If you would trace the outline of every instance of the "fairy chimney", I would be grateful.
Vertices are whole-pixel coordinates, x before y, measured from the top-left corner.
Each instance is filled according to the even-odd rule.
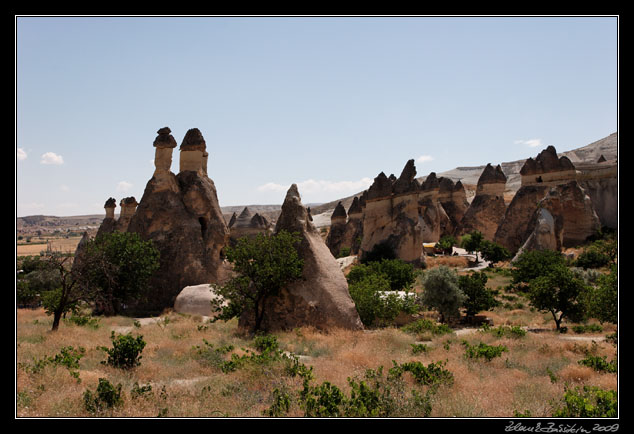
[[[193,128],[188,130],[180,147],[180,172],[188,171],[192,171],[196,172],[203,171],[203,158],[206,151],[206,143],[200,131],[197,128]]]

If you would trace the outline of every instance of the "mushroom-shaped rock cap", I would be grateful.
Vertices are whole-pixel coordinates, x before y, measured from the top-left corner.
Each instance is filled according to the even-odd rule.
[[[174,148],[177,146],[177,142],[171,134],[171,131],[169,127],[163,127],[157,131],[158,136],[154,139],[153,145],[154,147],[163,148]]]
[[[131,197],[123,198],[120,203],[120,206],[129,205],[138,205],[138,203],[134,197],[134,196]]]
[[[347,215],[347,214],[345,209],[341,201],[339,201],[334,210],[333,214],[331,215],[331,219],[342,218],[346,219]]]
[[[507,179],[502,170],[500,165],[498,165],[494,168],[489,162],[485,168],[480,176],[478,181],[478,185],[493,183],[506,183]]]
[[[115,198],[110,197],[105,203],[104,206],[104,208],[115,208],[116,206],[116,202]]]
[[[206,144],[204,139],[200,130],[196,128],[193,128],[188,130],[181,144],[180,149],[182,151],[198,151],[205,152],[206,148]]]

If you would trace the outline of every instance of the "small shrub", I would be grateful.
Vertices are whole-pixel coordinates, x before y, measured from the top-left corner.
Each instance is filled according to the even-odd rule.
[[[565,393],[561,405],[553,412],[553,417],[572,417],[576,418],[597,417],[616,417],[618,409],[617,392],[613,390],[604,390],[598,387],[584,386],[581,390],[578,386],[573,390],[568,389]]]
[[[468,343],[469,342],[464,341],[463,344],[466,348],[465,357],[472,359],[481,358],[485,358],[487,362],[490,362],[493,358],[501,356],[502,352],[509,351],[506,347],[502,345],[496,346],[492,346],[481,342],[477,345],[473,346]]]
[[[580,365],[587,366],[592,368],[596,371],[600,372],[617,373],[617,360],[615,359],[608,363],[606,356],[597,356],[587,355],[587,357],[583,359],[578,362]]]
[[[575,333],[580,334],[591,332],[602,332],[603,328],[599,325],[593,324],[589,325],[581,325],[573,326],[572,329]]]
[[[149,384],[142,386],[139,385],[138,382],[135,382],[132,389],[131,390],[130,395],[132,399],[136,399],[140,397],[146,397],[152,392],[152,388],[150,384]]]
[[[115,407],[123,404],[122,390],[122,385],[118,384],[116,387],[110,383],[106,378],[99,378],[99,383],[95,393],[87,389],[83,395],[84,405],[87,411],[94,414],[107,409],[111,409]]]
[[[125,369],[130,369],[140,365],[141,353],[146,344],[141,335],[134,338],[131,333],[124,335],[115,336],[115,332],[113,330],[111,337],[113,348],[102,347],[97,347],[108,354],[108,360],[101,363],[118,368]]]
[[[281,391],[277,388],[275,388],[272,393],[273,400],[273,404],[267,409],[262,412],[263,416],[276,417],[282,417],[286,415],[290,409],[291,405],[291,396],[285,391]]]
[[[337,258],[342,258],[350,256],[351,252],[351,248],[349,247],[345,247],[341,248],[339,253],[337,256]]]
[[[79,326],[85,326],[92,329],[97,330],[100,326],[100,320],[89,315],[73,314],[69,318],[65,319],[65,322],[73,324]]]
[[[213,344],[209,343],[206,339],[203,339],[203,346],[195,346],[191,349],[195,350],[196,358],[204,364],[220,369],[225,362],[224,356],[234,349],[233,345],[228,345],[217,348],[215,348]]]
[[[426,353],[429,349],[429,347],[425,344],[410,344],[412,348],[412,352],[413,354]]]

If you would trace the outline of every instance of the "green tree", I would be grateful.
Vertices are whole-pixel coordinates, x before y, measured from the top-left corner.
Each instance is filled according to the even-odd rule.
[[[77,283],[76,273],[71,270],[71,263],[72,257],[58,253],[53,253],[47,256],[44,260],[47,264],[47,268],[46,277],[36,271],[32,273],[38,273],[37,278],[38,284],[43,292],[40,293],[43,307],[48,315],[53,315],[52,331],[58,330],[59,324],[63,315],[76,308],[77,304],[84,299],[85,293]]]
[[[466,309],[466,315],[471,318],[481,311],[485,311],[490,309],[498,304],[492,292],[485,287],[488,279],[487,275],[483,272],[474,272],[468,275],[459,276],[458,285],[460,289],[466,297],[463,305]]]
[[[482,240],[480,247],[481,254],[484,259],[492,264],[509,259],[511,256],[508,250],[500,245],[496,243],[486,240]]]
[[[453,236],[449,235],[445,235],[440,238],[440,240],[436,243],[435,248],[442,250],[444,254],[451,254],[453,249],[453,246],[457,244],[457,241]]]
[[[296,247],[301,241],[299,234],[282,231],[274,235],[259,234],[255,237],[239,239],[234,247],[227,247],[226,252],[226,259],[233,264],[233,268],[237,275],[223,286],[217,288],[217,293],[221,296],[215,303],[217,310],[221,312],[216,319],[228,320],[234,317],[238,317],[245,312],[252,312],[254,320],[253,333],[261,329],[264,316],[266,303],[269,298],[278,294],[281,289],[289,283],[301,277],[303,266],[303,261],[299,255]],[[228,306],[223,308],[219,307],[228,299]]]
[[[618,272],[617,265],[612,265],[610,273],[599,277],[597,285],[589,288],[586,303],[588,315],[597,319],[601,322],[607,322],[615,324],[618,322]]]
[[[536,278],[548,274],[551,270],[560,268],[561,266],[565,266],[565,260],[562,254],[556,251],[550,250],[535,250],[522,253],[518,259],[513,263],[514,267],[511,272],[514,284],[523,283],[527,283]]]
[[[445,266],[442,266],[432,269],[424,273],[421,280],[424,287],[424,290],[420,296],[420,300],[424,306],[438,310],[440,317],[440,321],[444,323],[449,317],[460,317],[460,308],[466,300],[466,296],[460,289],[456,272]]]
[[[159,267],[159,252],[153,245],[152,241],[143,241],[137,233],[118,232],[101,235],[95,239],[87,242],[78,258],[77,263],[74,269],[79,274],[80,282],[95,303],[97,313],[112,315],[121,313],[124,309],[124,305],[138,301],[148,296],[150,278]]]
[[[481,232],[476,230],[466,235],[469,236],[463,236],[461,240],[461,246],[466,250],[470,252],[475,252],[476,256],[476,262],[479,262],[478,253],[481,249],[484,238]]]
[[[389,289],[396,291],[406,289],[410,289],[416,280],[416,272],[413,266],[399,259],[384,259],[378,261],[366,262],[367,263],[357,265],[350,270],[347,277],[349,284],[354,283],[362,279],[369,274],[379,274],[384,276],[389,282]]]
[[[561,331],[561,323],[564,318],[568,318],[572,321],[578,321],[582,320],[585,314],[585,310],[583,301],[586,296],[587,288],[581,279],[580,279],[569,269],[564,265],[560,264],[550,268],[545,275],[539,276],[530,281],[528,297],[532,306],[539,310],[551,313],[556,324],[557,331]]]

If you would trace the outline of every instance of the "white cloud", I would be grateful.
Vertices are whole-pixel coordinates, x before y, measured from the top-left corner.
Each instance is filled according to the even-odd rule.
[[[67,185],[63,184],[61,185],[60,186],[60,190],[64,192],[69,192],[70,190],[70,189]]]
[[[121,193],[125,193],[129,191],[133,185],[129,182],[125,181],[120,181],[117,185],[116,190]]]
[[[515,140],[514,143],[517,144],[521,144],[526,145],[530,147],[541,147],[545,146],[542,143],[541,139],[537,138],[539,139],[519,140]]]
[[[18,161],[22,161],[26,159],[27,157],[27,153],[21,148],[17,148],[16,157]]]
[[[374,181],[370,178],[363,178],[356,181],[339,181],[317,180],[311,179],[297,183],[300,194],[312,195],[325,193],[350,194],[356,193],[368,188]],[[261,192],[285,192],[289,189],[290,184],[284,185],[271,182],[258,186],[257,190]]]
[[[434,158],[432,156],[428,155],[420,155],[422,156],[418,157],[416,161],[420,163],[424,163],[429,162],[434,160]]]
[[[58,155],[52,152],[45,152],[41,157],[40,163],[42,164],[51,165],[61,165],[64,163],[61,155]]]

